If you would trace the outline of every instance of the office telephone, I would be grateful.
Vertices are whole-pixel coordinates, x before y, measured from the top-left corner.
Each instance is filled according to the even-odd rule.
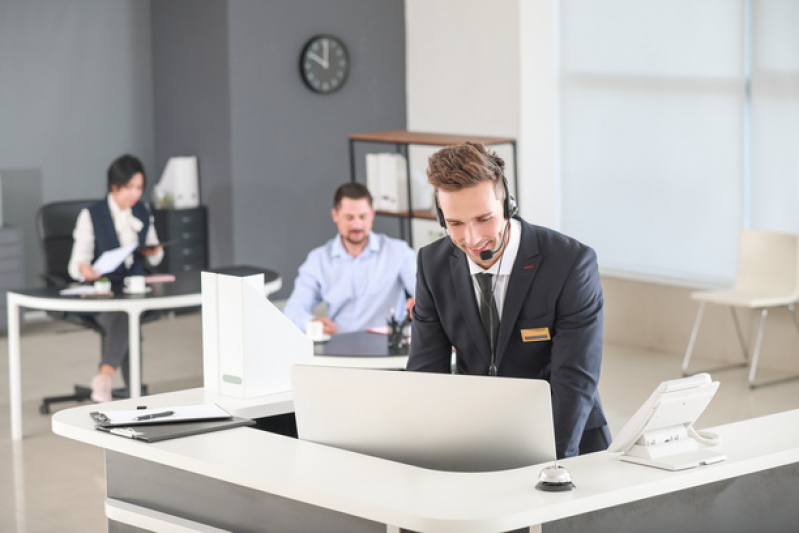
[[[627,461],[670,470],[680,470],[723,461],[727,458],[723,453],[705,448],[719,444],[720,438],[714,434],[695,430],[693,425],[710,402],[719,386],[719,382],[714,382],[706,372],[690,377],[662,382],[622,429],[608,448],[608,452],[621,452],[620,459]]]

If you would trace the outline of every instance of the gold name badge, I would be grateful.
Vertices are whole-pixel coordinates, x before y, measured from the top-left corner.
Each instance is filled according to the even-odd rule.
[[[546,341],[551,340],[549,329],[546,327],[542,328],[530,329],[522,329],[521,334],[523,342],[529,342]]]

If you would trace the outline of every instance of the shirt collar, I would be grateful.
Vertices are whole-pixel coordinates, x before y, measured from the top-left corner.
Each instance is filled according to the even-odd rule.
[[[488,269],[485,269],[477,264],[467,255],[467,261],[471,276],[479,273],[498,274],[506,276],[510,276],[519,249],[521,232],[521,224],[518,220],[511,218],[509,229],[510,234],[507,245],[501,258]]]
[[[112,219],[114,222],[115,228],[122,229],[129,226],[134,232],[138,233],[143,227],[143,223],[133,215],[131,206],[122,210],[109,193],[107,196],[107,201]]]

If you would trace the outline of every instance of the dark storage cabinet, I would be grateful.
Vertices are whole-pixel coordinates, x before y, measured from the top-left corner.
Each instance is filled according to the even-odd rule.
[[[7,314],[6,301],[6,294],[8,290],[25,289],[24,258],[22,230],[17,227],[0,227],[0,329],[6,329]]]
[[[164,259],[157,269],[161,272],[176,273],[193,270],[200,270],[208,268],[207,209],[204,205],[196,208],[184,209],[153,209],[156,230],[161,241],[173,243],[164,248]]]

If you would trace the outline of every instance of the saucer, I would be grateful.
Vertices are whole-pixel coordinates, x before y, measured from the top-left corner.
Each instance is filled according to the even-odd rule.
[[[126,288],[121,289],[125,294],[134,295],[140,295],[147,294],[151,292],[152,292],[153,288],[149,286],[145,286],[145,291],[141,292],[134,292],[130,291]]]

